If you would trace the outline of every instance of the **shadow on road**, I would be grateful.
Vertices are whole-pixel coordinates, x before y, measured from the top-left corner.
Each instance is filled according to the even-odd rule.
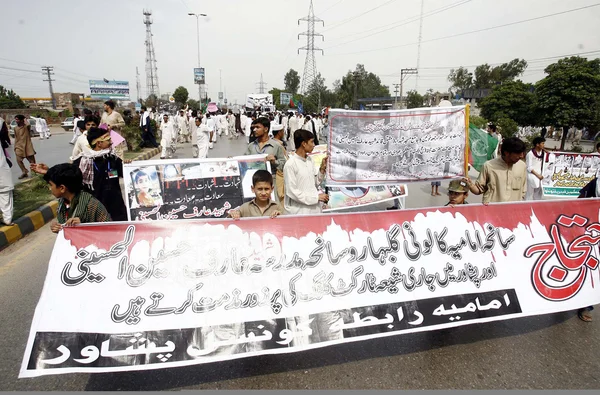
[[[572,318],[575,312],[566,312],[479,324],[467,325],[460,327],[374,339],[287,354],[267,355],[186,367],[154,370],[91,375],[85,391],[113,391],[117,390],[134,391],[165,390],[181,387],[185,387],[241,378],[315,368],[377,358],[411,354],[461,344],[468,344],[498,338],[516,336],[541,330],[564,322]]]

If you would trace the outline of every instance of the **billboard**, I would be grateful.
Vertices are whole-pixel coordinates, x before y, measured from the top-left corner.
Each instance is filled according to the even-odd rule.
[[[203,68],[194,68],[194,83],[197,84],[205,84],[205,69]]]
[[[251,109],[262,108],[267,108],[274,109],[273,96],[272,94],[264,94],[256,93],[254,94],[248,94],[246,101],[246,107]]]
[[[97,99],[106,100],[110,99],[117,100],[130,100],[129,91],[129,81],[122,81],[94,80],[89,80],[90,91],[92,99]]]
[[[289,104],[292,99],[292,94],[290,93],[281,92],[280,95],[280,105],[289,105]]]

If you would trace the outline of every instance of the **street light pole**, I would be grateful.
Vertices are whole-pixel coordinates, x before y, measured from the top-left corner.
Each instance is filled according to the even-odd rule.
[[[198,63],[198,68],[201,68],[200,57],[200,44],[199,23],[199,17],[201,16],[205,17],[208,15],[204,14],[200,14],[188,13],[189,16],[195,16],[197,21],[197,43]],[[201,108],[202,100],[202,84],[199,83],[199,102]]]

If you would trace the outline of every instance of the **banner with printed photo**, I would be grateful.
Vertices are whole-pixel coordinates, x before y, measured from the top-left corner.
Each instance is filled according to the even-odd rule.
[[[399,185],[360,186],[346,187],[328,187],[329,201],[324,212],[334,211],[358,207],[367,206],[397,199],[408,196],[408,188],[406,184]]]
[[[253,174],[261,169],[270,171],[270,163],[265,161],[266,154],[232,158],[212,159],[184,159],[144,161],[124,164],[124,176],[127,199],[128,217],[130,221],[184,219],[225,217],[230,209],[236,208],[245,202],[254,198],[251,188]]]
[[[467,119],[465,106],[441,108],[424,108],[404,110],[380,111],[354,111],[338,109],[329,110],[329,164],[327,172],[327,184],[331,186],[336,185],[368,185],[399,184],[412,181],[437,180],[448,179],[464,176],[467,164],[466,150],[467,144]]]
[[[400,211],[263,218],[88,224],[63,229],[57,236],[42,292],[33,319],[19,377],[31,377],[51,374],[129,371],[187,366],[266,354],[282,354],[379,337],[571,310],[600,303],[598,288],[600,230],[599,199],[579,199],[568,205],[558,201],[527,202]]]
[[[561,197],[577,197],[580,190],[584,187],[595,177],[600,176],[600,155],[596,154],[565,153],[561,152],[553,152],[544,155],[543,166],[543,176],[542,185],[544,196]]]

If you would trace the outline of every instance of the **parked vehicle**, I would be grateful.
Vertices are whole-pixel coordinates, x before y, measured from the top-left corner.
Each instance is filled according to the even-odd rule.
[[[61,127],[66,131],[72,131],[74,127],[74,117],[68,117],[62,122],[61,123]]]
[[[40,135],[39,134],[36,129],[36,121],[33,119],[29,119],[30,128],[32,137],[37,137]],[[10,135],[14,138],[15,134],[14,130],[17,125],[15,120],[13,119],[11,123],[10,124],[10,132],[9,130]]]

